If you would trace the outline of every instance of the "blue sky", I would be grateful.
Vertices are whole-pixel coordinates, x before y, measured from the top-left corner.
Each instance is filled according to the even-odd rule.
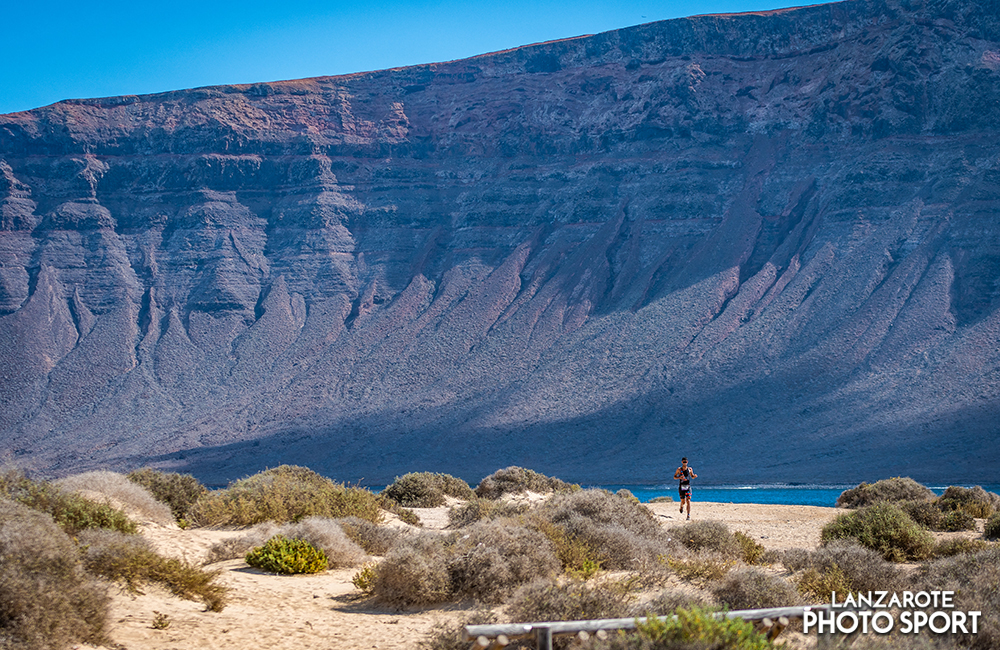
[[[179,0],[170,3],[118,2],[5,1],[0,6],[6,28],[0,43],[0,114],[26,110],[65,99],[151,93],[210,85],[272,81],[348,73],[456,59],[537,42],[606,31],[647,22],[697,14],[753,11],[806,4],[775,0],[578,0],[571,2],[548,0],[388,0],[384,2],[320,2],[303,0],[222,2]]]

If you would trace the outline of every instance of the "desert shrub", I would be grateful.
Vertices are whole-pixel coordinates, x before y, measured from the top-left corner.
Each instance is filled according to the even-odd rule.
[[[673,529],[674,536],[685,546],[691,550],[700,551],[704,550],[713,551],[732,558],[740,557],[742,553],[741,543],[736,539],[725,524],[715,521],[694,521]]]
[[[929,557],[933,550],[934,541],[932,535],[917,524],[898,507],[889,503],[881,502],[870,506],[866,506],[852,512],[838,515],[836,519],[823,527],[820,537],[825,544],[836,539],[854,538],[862,545],[878,552],[886,559],[892,561],[921,560]]]
[[[508,502],[475,497],[466,503],[454,506],[448,510],[449,528],[461,528],[482,520],[512,517],[525,513],[531,508],[528,503],[522,503]]]
[[[416,513],[380,493],[376,497],[379,508],[394,514],[403,522],[416,527],[421,527],[422,523]]]
[[[615,493],[617,497],[623,498],[635,504],[640,504],[640,500],[628,489],[622,488]]]
[[[406,507],[437,507],[445,504],[445,497],[450,496],[466,500],[473,498],[474,494],[470,486],[463,480],[447,474],[426,472],[407,473],[401,477],[397,477],[394,482],[385,489],[382,494]]]
[[[78,550],[70,538],[56,525],[51,516],[0,497],[0,648],[22,648],[26,650],[37,650],[66,647],[74,643],[102,644],[106,642],[110,601],[106,588],[86,573],[80,562]]]
[[[388,605],[400,607],[435,604],[445,602],[451,597],[452,591],[448,562],[450,558],[445,546],[445,541],[441,536],[427,533],[405,537],[398,542],[375,568],[373,594],[376,599]]]
[[[229,538],[213,545],[209,550],[206,563],[245,557],[252,548],[264,546],[267,541],[277,536],[305,541],[323,552],[327,559],[327,568],[358,566],[368,559],[365,551],[346,534],[337,520],[318,517],[309,517],[297,523],[278,525],[271,522],[265,522],[249,529],[241,536]]]
[[[964,488],[956,486],[949,486],[938,501],[939,507],[946,512],[960,510],[973,517],[987,518],[1000,509],[1000,495],[986,491],[982,487]]]
[[[113,500],[109,505],[115,506],[138,519],[164,525],[174,523],[174,517],[169,507],[155,498],[146,488],[131,481],[124,476],[114,472],[99,470],[75,475],[53,482],[57,487],[65,492],[77,494],[98,500]]]
[[[843,574],[852,591],[866,592],[871,591],[901,588],[902,573],[896,565],[887,561],[877,552],[860,546],[852,540],[838,540],[829,543],[813,551],[801,549],[791,549],[784,552],[780,561],[791,571],[798,571],[804,569],[814,569],[824,575],[838,570]]]
[[[667,534],[660,526],[655,517],[647,508],[602,490],[581,490],[571,493],[557,495],[532,511],[528,517],[537,526],[544,526],[543,522],[557,526],[563,530],[569,538],[587,544],[604,568],[613,569],[638,568],[664,554],[672,547]]]
[[[946,590],[955,592],[954,605],[955,611],[982,611],[984,615],[980,618],[978,635],[952,635],[952,639],[959,645],[978,650],[994,650],[1000,646],[1000,619],[995,615],[1000,609],[1000,547],[993,547],[983,551],[940,559],[921,565],[912,579],[912,584],[906,589],[919,590]],[[987,612],[995,613],[987,616]]]
[[[935,494],[928,488],[907,477],[895,477],[878,481],[873,484],[863,482],[856,487],[847,490],[841,493],[836,502],[836,507],[855,508],[872,505],[881,502],[920,501],[929,501],[935,499]]]
[[[201,600],[209,611],[223,611],[229,589],[216,583],[220,571],[207,571],[176,558],[164,557],[155,552],[144,538],[107,530],[88,530],[81,532],[78,540],[81,546],[83,561],[88,571],[114,581],[121,581],[130,592],[140,594],[142,585],[153,583],[162,585],[175,595],[188,600]]]
[[[354,586],[366,597],[372,595],[374,588],[375,572],[376,562],[370,562],[363,565],[354,575],[351,581]]]
[[[288,538],[282,535],[276,535],[268,540],[264,545],[253,549],[246,555],[246,561],[248,565],[266,571],[283,574],[309,574],[327,571],[328,563],[327,557],[324,552],[305,540]]]
[[[933,554],[935,558],[946,557],[950,557],[961,554],[975,553],[992,548],[994,545],[989,542],[979,539],[955,538],[948,540],[943,540],[936,545]]]
[[[995,539],[1000,538],[1000,512],[997,512],[989,518],[984,527],[984,536],[988,539]]]
[[[773,647],[766,637],[756,631],[751,623],[738,619],[715,618],[711,612],[696,608],[688,609],[677,609],[675,616],[664,618],[652,617],[639,624],[634,633],[613,635],[606,640],[598,640],[591,647],[595,650],[769,650]]]
[[[336,521],[347,536],[367,553],[380,556],[385,555],[403,533],[398,529],[383,525],[378,525],[366,520],[355,517],[338,518]]]
[[[975,530],[976,526],[974,517],[964,510],[958,509],[947,513],[942,520],[941,526],[941,530],[954,532],[968,530]]]
[[[740,554],[741,558],[745,563],[753,565],[758,564],[762,564],[765,560],[766,550],[764,546],[754,540],[747,534],[741,531],[734,531],[733,537],[740,547]]]
[[[824,602],[829,602],[833,592],[844,594],[852,591],[850,580],[845,573],[838,565],[834,564],[830,567],[822,570],[810,567],[801,574],[796,581],[799,591],[807,597]]]
[[[563,528],[545,520],[535,520],[532,525],[549,540],[563,569],[567,574],[583,579],[588,579],[597,573],[601,567],[602,559],[592,547],[587,542],[568,532]]]
[[[192,475],[172,472],[164,472],[149,468],[144,468],[128,473],[127,479],[144,487],[158,500],[168,505],[175,519],[180,522],[186,521],[189,509],[204,495],[208,493],[207,488]]]
[[[568,492],[579,489],[579,486],[569,484],[559,479],[548,477],[535,471],[515,466],[511,466],[497,471],[483,479],[474,491],[477,497],[489,499],[498,499],[507,494],[522,494],[529,491],[541,494],[553,492],[559,493]]]
[[[507,615],[512,622],[528,622],[582,620],[626,617],[629,613],[628,597],[620,590],[611,588],[605,585],[575,580],[569,581],[559,581],[539,579],[523,586],[515,592],[508,602]]]
[[[368,490],[344,486],[302,467],[283,465],[237,481],[225,489],[206,494],[189,510],[189,517],[193,524],[207,526],[248,526],[267,521],[282,523],[298,521],[310,516],[316,516],[332,518],[354,516],[377,523],[381,522],[382,514],[377,497]]]
[[[138,532],[138,526],[123,512],[107,504],[97,502],[79,495],[66,492],[49,482],[31,480],[18,470],[0,475],[0,498],[4,495],[33,509],[48,513],[67,534],[74,535],[83,530],[91,528],[105,528],[129,534]]]
[[[782,578],[754,567],[742,567],[731,571],[715,586],[710,589],[717,600],[731,609],[735,610],[793,606],[801,603],[801,597],[794,585]]]
[[[453,593],[471,597],[483,602],[498,602],[511,590],[536,578],[549,576],[558,572],[560,564],[552,545],[542,533],[519,525],[511,520],[495,520],[479,523],[469,528],[456,542],[452,551],[453,556],[448,565]]]
[[[669,496],[658,496],[650,499],[649,503],[673,503],[674,499]]]
[[[667,566],[683,580],[697,584],[703,585],[721,580],[735,565],[735,561],[713,552],[701,552],[683,557],[669,557],[664,560]]]
[[[683,608],[688,609],[695,607],[707,608],[715,605],[715,601],[711,593],[700,589],[680,589],[673,588],[664,590],[652,599],[633,608],[632,614],[639,617],[653,615],[662,616],[672,614],[675,610]]]
[[[463,636],[465,625],[479,625],[494,624],[498,622],[496,613],[488,609],[479,609],[466,619],[451,623],[442,623],[435,626],[425,639],[421,640],[417,647],[421,650],[469,650],[470,644]],[[518,643],[511,648],[521,647]]]
[[[944,514],[938,505],[936,501],[903,501],[896,504],[909,516],[917,523],[922,526],[931,530],[939,531],[943,529]]]

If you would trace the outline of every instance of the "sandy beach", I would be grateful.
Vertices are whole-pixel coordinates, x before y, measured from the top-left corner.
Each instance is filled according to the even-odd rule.
[[[331,570],[317,575],[278,576],[250,568],[241,560],[229,560],[209,566],[223,570],[219,581],[231,589],[229,603],[221,613],[205,612],[202,603],[178,599],[158,587],[148,587],[142,596],[114,593],[111,634],[115,643],[129,650],[207,650],[251,647],[294,650],[411,649],[438,625],[452,623],[465,617],[475,609],[474,602],[400,611],[361,598],[350,581],[357,568]],[[819,544],[821,527],[844,510],[826,507],[712,503],[693,503],[693,519],[722,521],[733,530],[742,530],[769,549],[813,548]],[[201,529],[182,530],[171,526],[145,525],[142,532],[162,553],[199,562],[213,543],[242,532]],[[667,530],[686,522],[673,503],[648,504]],[[427,529],[441,529],[447,524],[447,507],[415,510]],[[170,623],[166,629],[154,629],[152,623],[157,614],[165,615]]]

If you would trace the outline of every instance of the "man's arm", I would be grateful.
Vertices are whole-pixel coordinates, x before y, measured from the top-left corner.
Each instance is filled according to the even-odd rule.
[[[682,474],[682,468],[677,468],[675,471],[674,477],[672,478],[677,479],[681,478]]]
[[[689,469],[691,478],[697,478],[698,475],[696,474],[695,473],[691,467],[689,465]]]

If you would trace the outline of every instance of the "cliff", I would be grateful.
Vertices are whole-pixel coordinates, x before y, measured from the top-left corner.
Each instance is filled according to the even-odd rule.
[[[661,481],[686,454],[705,481],[828,481],[854,483],[903,473],[927,481],[962,482],[994,480],[1000,449],[1000,1],[853,0],[793,10],[672,20],[450,62],[346,76],[69,102],[0,118],[0,456],[49,474],[154,463],[220,482],[278,463],[299,463],[336,478],[380,483],[409,470],[445,471],[475,480],[501,466],[517,464],[579,482]]]

